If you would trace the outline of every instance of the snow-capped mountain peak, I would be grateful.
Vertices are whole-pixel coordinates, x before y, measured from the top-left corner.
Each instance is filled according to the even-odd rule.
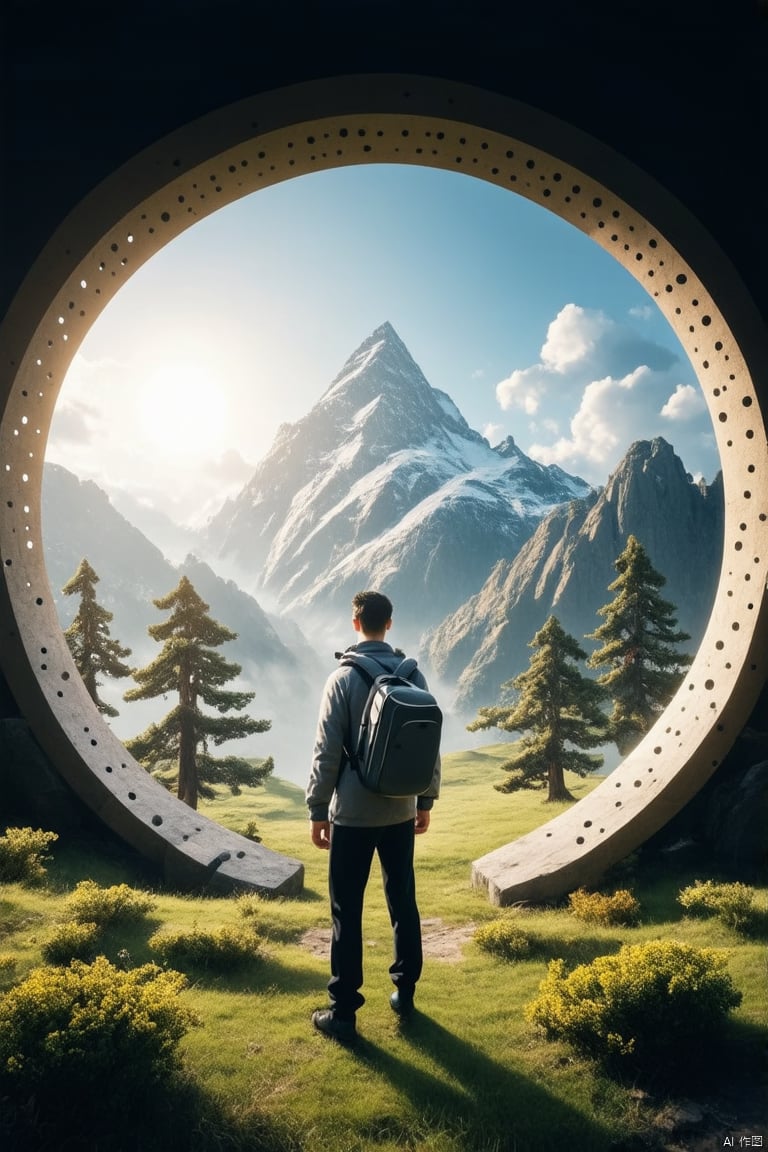
[[[350,595],[364,586],[377,586],[403,601],[398,619],[408,616],[425,627],[457,605],[482,583],[495,560],[514,554],[551,507],[589,491],[587,483],[534,462],[519,451],[495,451],[478,432],[470,428],[449,395],[431,386],[390,322],[383,323],[359,345],[312,409],[297,423],[282,426],[271,449],[237,499],[228,503],[210,524],[208,553],[228,562],[241,581],[251,572],[250,586],[272,594],[282,609],[307,617],[324,613],[347,618]]]

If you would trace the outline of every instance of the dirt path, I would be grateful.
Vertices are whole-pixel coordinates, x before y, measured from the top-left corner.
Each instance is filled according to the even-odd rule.
[[[472,923],[459,926],[446,925],[440,918],[429,918],[422,920],[422,939],[424,955],[452,963],[459,962],[462,958],[462,946],[473,937],[476,926]],[[331,932],[330,928],[313,928],[306,931],[299,942],[313,955],[326,958],[330,949]],[[378,941],[370,940],[365,942],[368,947],[378,947]]]

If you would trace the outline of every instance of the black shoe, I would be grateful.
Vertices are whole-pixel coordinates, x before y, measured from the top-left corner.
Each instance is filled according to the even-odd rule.
[[[402,1017],[410,1016],[414,1011],[414,1000],[413,993],[404,993],[397,989],[390,995],[390,1006],[395,1013]]]
[[[350,1044],[355,1042],[357,1035],[355,1021],[337,1018],[332,1009],[314,1011],[311,1018],[315,1028],[323,1034],[336,1040],[341,1043]]]

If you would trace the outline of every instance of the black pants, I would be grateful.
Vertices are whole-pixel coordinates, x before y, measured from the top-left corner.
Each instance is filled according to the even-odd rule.
[[[351,1018],[364,1002],[360,989],[363,983],[362,915],[365,889],[369,877],[374,851],[378,852],[385,894],[394,936],[394,960],[389,970],[393,983],[405,994],[412,993],[422,969],[422,947],[420,919],[415,897],[414,854],[414,820],[381,827],[353,827],[333,824],[331,829],[329,883],[332,918],[332,935],[330,959],[332,977],[327,987],[331,1004],[338,1018]]]

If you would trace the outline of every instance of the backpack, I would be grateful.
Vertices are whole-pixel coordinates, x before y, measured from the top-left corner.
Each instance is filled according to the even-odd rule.
[[[391,672],[373,658],[350,650],[341,654],[341,665],[353,667],[367,682],[369,690],[356,740],[350,732],[350,747],[344,749],[349,763],[367,790],[389,797],[407,797],[421,794],[429,788],[439,753],[442,724],[442,713],[433,695],[410,681],[417,667],[414,659],[405,659]]]

